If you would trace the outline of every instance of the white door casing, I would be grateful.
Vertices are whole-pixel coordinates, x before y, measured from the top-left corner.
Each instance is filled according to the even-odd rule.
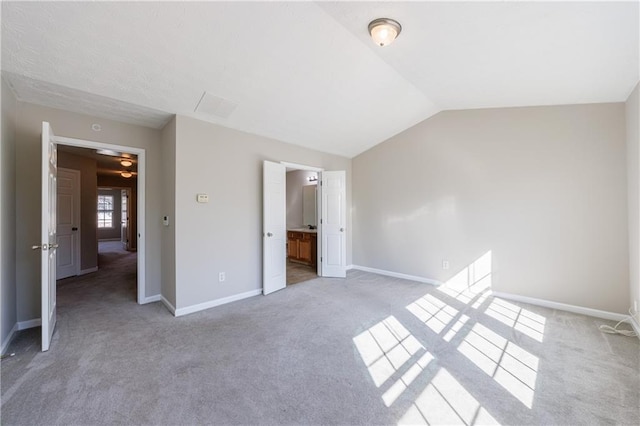
[[[41,242],[31,249],[39,249],[41,254],[41,313],[42,351],[49,350],[50,345],[56,322],[56,233],[57,169],[57,151],[53,132],[48,122],[42,122],[42,156],[41,171],[42,177],[41,198],[42,202],[41,211]]]
[[[80,171],[62,168],[57,168],[57,217],[56,240],[58,244],[56,255],[57,260],[56,279],[61,279],[80,274],[80,239],[79,235],[80,229],[80,184],[81,176]]]
[[[321,203],[321,222],[320,226],[322,259],[321,275],[325,277],[346,277],[346,171],[323,171],[320,178]]]
[[[286,287],[286,167],[282,164],[264,161],[263,168],[263,295],[268,294]]]

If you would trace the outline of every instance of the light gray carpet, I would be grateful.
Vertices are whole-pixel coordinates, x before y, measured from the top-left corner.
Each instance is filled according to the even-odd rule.
[[[59,320],[50,352],[39,353],[39,328],[22,332],[9,349],[17,355],[1,362],[2,425],[73,424],[83,425],[102,424],[395,424],[400,422],[535,424],[639,424],[639,339],[601,334],[597,329],[602,320],[520,304],[505,303],[481,293],[459,295],[424,284],[350,270],[347,279],[318,279],[302,283],[265,297],[259,296],[176,319],[160,304],[135,305],[135,265],[132,255],[114,251],[104,255],[99,273],[63,281],[59,287]]]

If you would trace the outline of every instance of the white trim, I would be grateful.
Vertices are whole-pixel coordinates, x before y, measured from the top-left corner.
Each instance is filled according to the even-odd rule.
[[[15,334],[18,330],[18,323],[15,323],[13,327],[6,337],[2,343],[0,347],[0,355],[4,355],[10,344],[13,340],[15,336]]]
[[[77,275],[85,275],[90,273],[97,272],[98,270],[98,266],[90,268],[80,270],[80,273]]]
[[[147,297],[143,300],[143,304],[144,304],[162,301],[161,300],[161,296],[162,295],[159,294],[155,295]]]
[[[310,171],[321,172],[325,170],[322,168],[312,166],[302,165],[300,164],[281,161],[280,164],[284,165],[286,169],[287,168],[293,168],[293,169]]]
[[[161,295],[161,301],[170,312],[175,316],[176,309],[175,308],[165,297]]]
[[[222,298],[213,300],[199,304],[177,309],[175,311],[175,317],[186,315],[221,305],[244,299],[262,294],[263,291],[261,287],[260,289],[250,291]]]
[[[428,278],[406,274],[390,271],[373,268],[357,265],[350,265],[348,269],[353,269],[387,276],[404,279],[425,283],[433,285],[438,286],[443,284],[443,282],[436,280]]]
[[[352,264],[348,265],[347,264],[346,269],[347,271],[353,269],[354,269],[354,265]]]
[[[619,321],[626,319],[627,315],[605,311],[589,308],[557,302],[534,298],[512,294],[492,291],[492,295],[496,297],[543,307],[565,311],[588,316],[610,320]]]
[[[19,331],[27,329],[41,326],[41,318],[37,318],[35,319],[28,320],[26,321],[22,321],[17,323]]]
[[[137,300],[138,304],[143,304],[145,299],[146,277],[146,251],[145,247],[146,233],[145,234],[146,212],[146,150],[142,148],[78,139],[58,136],[54,137],[54,141],[59,144],[73,146],[95,149],[106,149],[125,152],[137,155],[138,159],[137,186],[137,231],[138,235],[134,236],[137,240]]]

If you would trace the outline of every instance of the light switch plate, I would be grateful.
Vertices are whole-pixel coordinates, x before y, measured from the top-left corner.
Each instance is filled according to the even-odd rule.
[[[209,199],[208,194],[197,194],[197,202],[200,203],[208,203]]]

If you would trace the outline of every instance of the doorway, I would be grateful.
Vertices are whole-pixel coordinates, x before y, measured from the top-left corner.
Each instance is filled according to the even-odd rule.
[[[264,160],[263,166],[263,294],[266,295],[285,288],[287,284],[287,259],[289,252],[293,255],[300,256],[300,244],[304,243],[304,236],[300,236],[295,244],[288,246],[288,240],[286,202],[286,171],[309,170],[318,173],[319,188],[316,192],[316,207],[318,224],[316,233],[316,244],[312,244],[312,236],[308,236],[305,250],[316,249],[317,275],[324,277],[346,278],[346,171],[323,171],[323,169],[285,162],[277,163]],[[308,252],[304,254],[307,259],[314,256]]]
[[[90,157],[94,163],[94,171],[88,173],[86,179],[91,181],[95,173],[96,178],[93,182],[93,192],[87,193],[87,199],[82,202],[84,221],[93,221],[95,239],[83,248],[82,239],[79,244],[82,250],[95,250],[95,261],[87,267],[81,269],[79,275],[95,272],[100,266],[98,262],[98,253],[104,247],[109,253],[116,249],[133,254],[129,257],[129,263],[135,263],[136,286],[133,296],[138,304],[148,303],[145,291],[145,246],[143,237],[145,228],[145,149],[63,137],[55,137],[54,141],[58,147],[59,155],[69,153],[78,157]],[[111,197],[103,198],[98,195],[98,187],[112,191]],[[119,247],[108,247],[100,244],[100,240],[109,240]],[[78,226],[78,234],[82,236],[82,227]],[[112,232],[108,237],[104,232]]]
[[[318,226],[317,217],[317,193],[318,171],[287,167],[286,172],[286,230],[287,234],[286,243],[287,247],[286,278],[287,286],[311,280],[318,276],[318,245],[317,230]]]

